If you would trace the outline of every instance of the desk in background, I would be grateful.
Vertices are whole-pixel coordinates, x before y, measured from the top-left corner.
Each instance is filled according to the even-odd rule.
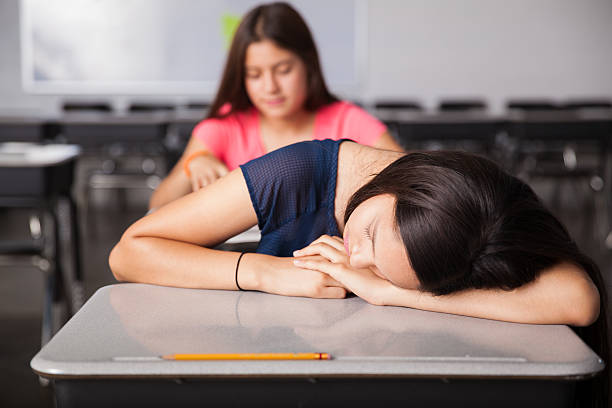
[[[42,328],[42,345],[46,343],[65,321],[66,316],[70,316],[79,309],[83,302],[83,292],[79,266],[80,262],[79,253],[77,213],[71,194],[74,165],[80,150],[76,145],[42,145],[26,143],[0,143],[0,208],[19,209],[28,209],[37,213],[30,220],[30,229],[34,235],[31,240],[4,239],[0,241],[0,265],[25,265],[37,267],[46,274]]]
[[[0,112],[0,143],[9,142],[18,142],[41,143],[46,139],[50,138],[55,131],[55,127],[53,123],[42,117],[19,115],[7,115]]]
[[[101,190],[117,192],[119,203],[126,207],[128,191],[137,190],[149,191],[155,189],[166,172],[164,139],[167,132],[168,122],[172,116],[169,112],[138,112],[122,115],[104,112],[69,112],[58,118],[59,138],[65,142],[77,144],[83,148],[84,154],[79,162],[79,176],[77,183],[78,201],[82,205],[84,214],[88,215],[92,192]]]
[[[612,136],[612,110],[593,110],[545,111],[535,111],[515,112],[508,115],[506,128],[510,136],[517,141],[515,166],[530,166],[526,169],[514,168],[515,173],[524,173],[528,176],[535,175],[570,176],[575,173],[584,174],[599,178],[599,182],[592,182],[595,192],[602,189],[608,150]],[[578,154],[587,152],[595,155],[596,159],[592,161],[579,159]],[[553,156],[554,162],[551,167],[551,156]]]
[[[586,234],[595,234],[597,241],[604,242],[612,249],[612,170],[612,164],[609,160],[610,141],[612,137],[612,109],[580,109],[578,110],[542,111],[534,110],[514,112],[508,116],[508,134],[515,142],[512,163],[512,172],[530,183],[538,179],[547,179],[552,181],[553,193],[549,203],[553,211],[559,211],[562,205],[562,188],[566,181],[570,181],[574,196],[593,196],[592,202],[586,201],[580,209],[586,220],[592,215],[591,225],[587,221],[583,224]]]
[[[595,376],[605,365],[567,326],[524,325],[415,310],[406,308],[372,306],[358,298],[326,300],[277,296],[264,293],[181,289],[138,284],[119,284],[99,289],[86,304],[34,358],[30,364],[36,373],[53,381],[59,407],[146,406],[405,406],[444,406],[499,407],[533,406],[544,407],[571,406],[576,382]],[[329,361],[165,361],[157,356],[175,353],[222,353],[226,352],[329,352],[334,358]]]
[[[474,152],[488,157],[510,172],[528,181],[538,178],[548,178],[554,181],[554,193],[550,204],[554,209],[561,204],[561,182],[568,180],[574,183],[573,187],[587,186],[586,194],[593,194],[595,210],[589,206],[580,210],[587,214],[601,214],[606,219],[594,219],[594,227],[599,242],[605,242],[608,248],[612,248],[612,167],[609,157],[612,135],[612,110],[608,107],[587,107],[579,109],[546,109],[546,104],[534,104],[537,109],[521,110],[512,110],[502,116],[480,111],[424,113],[413,109],[377,109],[370,112],[385,122],[398,141],[406,150],[423,149],[458,149]]]
[[[482,111],[445,111],[432,114],[411,110],[385,109],[378,109],[370,112],[385,123],[402,147],[408,151],[413,150],[433,150],[448,149],[468,151],[485,155],[505,168],[510,168],[508,151],[512,147],[505,131],[506,116],[500,115],[495,115]]]

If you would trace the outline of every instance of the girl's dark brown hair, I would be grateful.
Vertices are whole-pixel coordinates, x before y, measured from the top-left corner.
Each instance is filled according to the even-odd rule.
[[[397,160],[378,174],[351,197],[345,213],[345,225],[354,209],[367,199],[382,194],[390,194],[396,198],[395,215],[397,227],[422,290],[438,295],[443,295],[467,289],[496,288],[511,290],[535,280],[541,271],[561,262],[570,262],[581,266],[591,278],[600,293],[600,315],[592,326],[573,329],[609,365],[609,341],[607,333],[607,300],[606,287],[597,265],[581,252],[564,227],[544,206],[530,187],[519,179],[504,172],[495,164],[487,159],[463,152],[438,151],[410,153]],[[590,400],[588,405],[595,406],[608,400],[608,365],[604,373],[593,380],[578,384],[578,394]],[[593,400],[593,396],[601,396],[602,401]]]
[[[237,111],[244,111],[252,106],[245,87],[245,59],[248,46],[252,43],[265,40],[270,40],[280,47],[292,52],[298,56],[305,65],[307,74],[307,95],[304,105],[305,110],[314,111],[322,106],[338,100],[328,89],[323,76],[315,43],[308,27],[298,12],[288,4],[283,2],[259,5],[247,13],[243,18],[234,35],[218,91],[209,111],[208,118],[223,117]],[[227,111],[221,109],[227,102],[232,107]]]

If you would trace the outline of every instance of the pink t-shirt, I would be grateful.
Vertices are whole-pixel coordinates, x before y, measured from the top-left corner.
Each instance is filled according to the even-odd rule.
[[[258,112],[254,107],[246,111],[235,113],[224,118],[205,119],[195,126],[192,135],[205,145],[215,156],[221,160],[232,170],[245,163],[266,153],[261,138]],[[350,103],[343,101],[338,101],[320,108],[315,115],[313,138],[317,140],[330,139],[351,139],[361,144],[368,145],[373,145],[386,130],[385,125],[362,109]]]

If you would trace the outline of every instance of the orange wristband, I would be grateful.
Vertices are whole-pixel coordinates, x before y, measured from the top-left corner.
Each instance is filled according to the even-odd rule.
[[[183,164],[183,170],[187,177],[190,178],[191,176],[191,172],[189,168],[189,165],[193,159],[200,156],[213,155],[207,150],[199,150],[189,155],[185,160]]]

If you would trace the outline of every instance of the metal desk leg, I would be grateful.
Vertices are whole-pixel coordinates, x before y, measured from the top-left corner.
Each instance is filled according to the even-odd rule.
[[[76,313],[84,303],[84,289],[79,274],[79,257],[78,244],[76,237],[78,227],[76,221],[76,213],[73,202],[67,197],[59,197],[56,203],[56,212],[58,228],[58,264],[61,276],[58,276],[61,280],[70,315]]]

